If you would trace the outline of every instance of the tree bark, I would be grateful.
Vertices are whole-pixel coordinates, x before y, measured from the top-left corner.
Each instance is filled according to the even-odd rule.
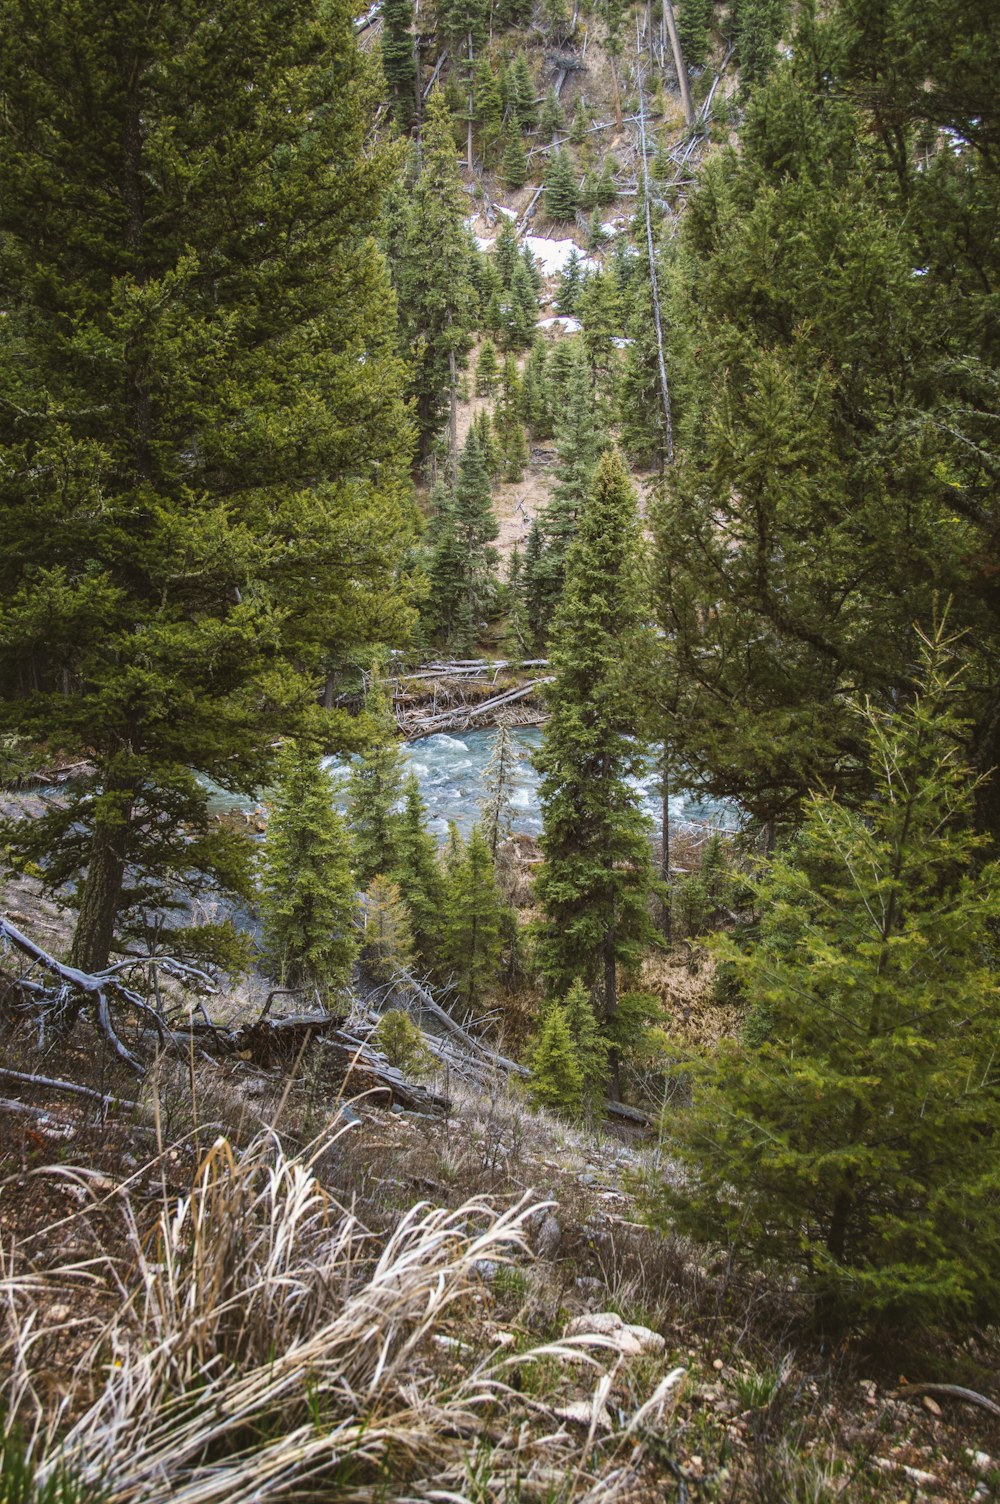
[[[670,39],[681,95],[686,122],[689,128],[693,128],[695,121],[695,114],[691,97],[688,79],[671,0],[663,0],[663,13]]]
[[[669,808],[670,786],[670,754],[669,743],[665,737],[663,747],[661,794],[662,800],[661,823],[661,863],[660,874],[665,890],[662,902],[662,931],[665,939],[669,944],[672,939],[672,908],[670,884],[670,817]]]
[[[102,796],[102,804],[112,802],[112,808],[106,813],[99,813],[95,821],[83,894],[70,955],[70,965],[84,972],[93,973],[102,971],[109,963],[120,896],[123,883],[135,789],[131,786],[112,786]]]
[[[613,1022],[617,1012],[617,962],[614,927],[610,927],[605,938],[604,953],[604,1018],[606,1024]],[[621,1100],[621,1080],[619,1051],[613,1047],[608,1054],[609,1079],[608,1086],[608,1095],[611,1100],[616,1102]]]
[[[458,438],[458,397],[457,364],[454,348],[449,353],[449,382],[450,390],[449,399],[450,403],[449,418],[449,477],[451,484],[455,483],[457,476]]]

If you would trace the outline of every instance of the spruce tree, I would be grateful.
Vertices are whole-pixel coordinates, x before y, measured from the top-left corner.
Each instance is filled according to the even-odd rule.
[[[347,986],[358,949],[353,924],[356,905],[356,888],[351,869],[352,847],[347,827],[334,805],[336,786],[318,758],[291,742],[282,749],[263,849],[260,904],[263,923],[262,947],[268,967],[281,986],[311,991],[324,1001]]]
[[[402,131],[408,130],[413,120],[415,111],[416,67],[415,40],[413,33],[414,9],[412,0],[383,0],[382,13],[383,26],[379,41],[383,70],[392,106],[393,115]]]
[[[406,619],[394,577],[411,529],[404,480],[410,434],[402,405],[393,300],[371,235],[389,165],[370,140],[369,93],[347,2],[228,0],[219,10],[184,0],[154,9],[81,0],[10,1],[0,15],[0,463],[0,728],[87,759],[94,770],[40,820],[19,822],[8,837],[14,861],[42,863],[43,880],[78,905],[72,963],[93,972],[127,939],[145,943],[145,915],[186,905],[197,892],[249,893],[251,853],[209,816],[207,780],[249,795],[269,780],[279,736],[298,735],[333,752],[351,740],[345,719],[317,707],[323,677],[368,647],[373,627],[394,634]],[[194,932],[180,923],[167,942],[176,953]]]
[[[984,1150],[1000,1128],[994,1061],[1000,1010],[991,954],[1000,901],[1000,873],[970,828],[976,784],[957,751],[968,735],[957,713],[960,691],[946,636],[939,629],[923,643],[919,694],[892,712],[860,706],[859,720],[873,784],[872,796],[855,811],[827,792],[809,797],[799,837],[774,860],[758,889],[759,943],[747,952],[728,944],[723,951],[752,1006],[747,1040],[722,1048],[701,1085],[693,1110],[673,1141],[689,1169],[675,1203],[680,1226],[794,1268],[828,1320],[977,1320],[997,1307],[1000,1227],[994,1166]]]
[[[437,853],[437,844],[426,827],[427,812],[416,775],[411,773],[404,782],[404,806],[399,820],[395,843],[395,865],[390,875],[397,884],[408,911],[415,958],[426,966],[432,965],[435,959],[444,895],[444,884]]]
[[[498,442],[503,459],[503,478],[511,483],[521,479],[528,455],[522,418],[523,408],[523,389],[515,358],[509,354],[505,361],[501,394],[495,408],[494,421]]]
[[[713,14],[712,0],[682,0],[677,14],[676,21],[683,57],[688,68],[700,68],[705,64],[711,43],[711,30]]]
[[[554,89],[550,89],[546,97],[539,120],[539,128],[542,135],[551,141],[562,129],[564,124],[564,112]]]
[[[550,152],[544,180],[544,201],[546,213],[554,220],[570,220],[575,213],[578,201],[578,189],[572,164],[567,152],[559,148]]]
[[[503,105],[498,77],[488,56],[485,52],[480,55],[474,83],[476,122],[484,163],[490,167],[494,162],[503,138]]]
[[[476,367],[475,392],[478,397],[490,397],[494,395],[500,372],[496,348],[492,340],[486,337],[481,346]]]
[[[591,116],[581,95],[577,100],[574,110],[569,136],[570,142],[576,146],[581,146],[585,142],[591,122]]]
[[[523,382],[525,415],[533,437],[537,440],[546,439],[552,436],[554,420],[552,387],[548,377],[547,345],[545,339],[538,335],[533,343],[526,363]]]
[[[571,986],[562,1003],[581,1077],[581,1106],[588,1111],[596,1109],[602,1095],[607,1073],[609,1046],[601,1032],[592,1001],[583,983],[577,978]]]
[[[540,652],[544,650],[551,621],[549,614],[549,604],[552,594],[549,585],[549,573],[545,539],[540,518],[536,516],[531,523],[525,549],[522,590],[525,614],[532,648]]]
[[[497,724],[493,749],[483,774],[483,797],[480,802],[480,824],[493,861],[497,865],[503,843],[511,834],[513,815],[513,804],[520,753],[510,723],[501,719]]]
[[[529,347],[534,340],[538,310],[537,296],[531,276],[524,261],[519,257],[513,270],[503,342],[506,349],[523,350]]]
[[[443,91],[436,89],[429,100],[422,141],[422,169],[410,195],[397,202],[399,224],[394,237],[393,273],[399,299],[401,335],[411,368],[410,390],[414,398],[421,456],[427,457],[448,413],[455,432],[458,374],[471,347],[470,332],[477,302],[474,281],[475,249],[465,222],[467,203],[459,172],[447,103]]]
[[[501,175],[504,186],[511,191],[516,191],[524,187],[528,174],[528,161],[519,126],[515,123],[508,131],[504,149]]]
[[[374,877],[364,897],[362,907],[362,932],[359,956],[362,965],[380,982],[393,982],[401,971],[409,971],[413,964],[413,940],[408,910],[398,884],[383,875]]]
[[[360,886],[366,887],[377,874],[387,875],[397,867],[399,816],[397,808],[403,792],[403,757],[397,740],[389,687],[375,675],[364,705],[372,727],[372,736],[368,747],[352,765],[347,780],[347,796],[350,825],[354,841],[356,875]]]
[[[530,1043],[527,1057],[531,1074],[528,1085],[530,1095],[538,1105],[571,1119],[580,1118],[583,1110],[584,1080],[565,1010],[559,1002],[551,1002],[544,1009],[536,1036]]]
[[[536,763],[541,774],[540,795],[544,826],[541,844],[545,862],[534,887],[545,916],[539,931],[539,961],[553,994],[564,993],[578,976],[591,991],[603,1026],[613,1025],[618,1007],[618,968],[634,965],[652,933],[647,903],[653,886],[649,830],[632,780],[645,768],[645,755],[633,736],[637,722],[636,688],[631,671],[644,639],[644,614],[639,578],[641,546],[635,498],[619,456],[608,450],[601,459],[568,556],[565,584],[556,617],[550,661],[556,679],[547,692],[550,715]],[[616,1062],[612,1056],[612,1090],[617,1091]]]
[[[597,462],[607,443],[607,437],[595,412],[595,400],[584,350],[579,341],[572,344],[563,401],[559,404],[555,435],[558,460],[549,500],[541,517],[546,543],[546,563],[543,600],[539,606],[540,616],[552,622],[563,586],[568,550],[576,534],[580,516],[590,496]]]
[[[463,558],[464,587],[468,613],[474,623],[491,605],[495,589],[497,562],[497,553],[494,546],[499,530],[492,503],[490,479],[475,429],[471,427],[460,460],[452,514]]]
[[[521,131],[533,129],[537,121],[537,111],[535,101],[535,86],[530,65],[524,53],[520,51],[514,59],[511,71],[511,104]]]
[[[481,1009],[496,981],[501,949],[501,916],[502,904],[491,854],[481,828],[476,824],[448,874],[441,944],[442,962],[454,985],[458,1002],[473,1013]]]
[[[520,252],[517,231],[513,221],[503,214],[493,249],[491,260],[499,281],[500,288],[504,291],[510,291]]]

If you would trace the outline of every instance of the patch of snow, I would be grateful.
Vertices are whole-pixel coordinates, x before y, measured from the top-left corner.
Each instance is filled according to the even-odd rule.
[[[550,317],[540,320],[537,327],[544,329],[558,327],[563,333],[576,333],[581,332],[583,327],[580,321],[575,318],[566,316]]]
[[[598,264],[591,259],[580,255],[579,248],[571,238],[556,240],[538,236],[528,235],[524,241],[544,276],[553,276],[563,271],[574,251],[580,259],[581,270],[598,270]]]
[[[631,338],[617,337],[613,337],[612,342],[616,348],[626,348],[635,342]]]
[[[474,238],[477,249],[481,252],[487,252],[493,249],[495,242],[495,238],[487,238],[476,236]]]
[[[517,212],[513,210],[500,205],[496,205],[497,212],[512,220],[516,220],[517,216]]]

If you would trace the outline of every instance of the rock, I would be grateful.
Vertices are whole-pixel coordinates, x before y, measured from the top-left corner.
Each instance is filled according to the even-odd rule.
[[[555,1408],[552,1413],[559,1419],[589,1428],[594,1420],[593,1406],[589,1401],[579,1400],[562,1407]],[[605,1408],[601,1406],[597,1413],[596,1420],[597,1427],[604,1430],[611,1430],[611,1423]]]
[[[471,1266],[471,1272],[477,1277],[487,1283],[494,1281],[497,1277],[500,1267],[497,1261],[489,1259],[478,1259]]]
[[[575,1287],[584,1297],[598,1298],[604,1292],[605,1288],[603,1281],[593,1276],[581,1276],[576,1279]]]
[[[969,1451],[968,1456],[970,1466],[975,1473],[981,1476],[985,1476],[995,1468],[994,1460],[990,1454],[980,1451]]]
[[[562,1228],[557,1218],[549,1213],[542,1222],[535,1237],[535,1246],[538,1256],[545,1259],[553,1259],[558,1252],[562,1238]]]
[[[611,1312],[585,1314],[570,1321],[565,1330],[565,1336],[599,1336],[610,1339],[624,1356],[636,1356],[645,1351],[662,1351],[666,1345],[663,1336],[639,1324],[627,1325],[617,1313]]]
[[[347,1103],[341,1105],[338,1111],[337,1116],[339,1120],[350,1125],[357,1125],[362,1123],[362,1117]]]

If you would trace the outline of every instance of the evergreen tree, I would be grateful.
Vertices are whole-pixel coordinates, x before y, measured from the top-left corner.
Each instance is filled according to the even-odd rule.
[[[333,752],[351,742],[346,719],[318,709],[322,678],[369,646],[372,627],[395,634],[407,619],[394,576],[411,531],[405,477],[409,439],[394,332],[395,312],[380,256],[369,237],[389,163],[370,143],[370,98],[349,4],[234,0],[212,9],[184,0],[161,8],[10,0],[0,17],[0,461],[0,725],[39,745],[85,757],[94,769],[38,821],[20,821],[6,836],[14,861],[40,863],[44,881],[78,904],[72,964],[97,971],[129,937],[143,945],[147,913],[185,906],[196,893],[248,894],[252,868],[249,846],[209,817],[207,780],[248,794],[269,780],[279,736],[302,735]],[[194,926],[171,929],[172,951],[198,943]]]
[[[940,630],[925,642],[921,693],[893,713],[865,707],[861,720],[873,782],[873,795],[855,812],[828,794],[810,796],[799,838],[774,860],[759,889],[760,940],[752,950],[724,949],[752,1005],[748,1039],[721,1050],[681,1135],[681,1153],[691,1169],[676,1204],[681,1226],[796,1267],[827,1319],[977,1319],[996,1308],[1000,1217],[993,1164],[983,1150],[1000,1129],[1000,1107],[995,1088],[995,1044],[1000,1018],[990,952],[1000,901],[1000,871],[992,864],[976,872],[983,846],[969,828],[975,784],[955,750],[968,735],[957,719],[948,644]]]
[[[399,803],[403,789],[403,757],[398,743],[389,687],[374,674],[365,706],[373,731],[369,746],[351,767],[347,782],[348,809],[355,850],[355,870],[359,885],[365,888],[377,874],[388,875],[398,864]]]
[[[599,180],[596,173],[592,168],[588,168],[577,196],[577,207],[585,213],[592,214],[598,203]]]
[[[402,131],[408,130],[413,120],[415,111],[416,69],[415,40],[413,33],[413,0],[383,0],[382,15],[383,25],[379,43],[384,74],[394,117]]]
[[[601,379],[601,383],[609,397],[613,396],[615,367],[617,358],[615,341],[623,336],[622,312],[617,279],[610,270],[590,274],[578,298],[578,314],[584,326],[583,341],[592,373]]]
[[[380,874],[373,879],[364,897],[360,962],[377,981],[394,982],[400,971],[409,971],[413,964],[413,940],[407,907],[397,883]]]
[[[484,771],[483,784],[484,795],[480,803],[482,831],[495,866],[498,862],[502,844],[509,838],[512,828],[513,804],[520,753],[510,724],[502,719],[497,725],[493,749]]]
[[[473,169],[473,130],[476,118],[475,86],[477,53],[487,34],[488,18],[488,0],[437,0],[437,12],[438,26],[441,37],[450,47],[454,63],[449,83],[460,86],[462,94],[461,114],[466,126],[466,161],[469,171]]]
[[[506,348],[521,350],[528,348],[534,340],[538,308],[537,296],[530,273],[524,261],[518,257],[513,274],[509,298],[509,307],[506,320],[504,344]]]
[[[456,522],[454,494],[441,486],[435,493],[435,512],[432,520],[430,556],[427,569],[429,587],[427,611],[433,632],[441,635],[449,646],[457,653],[471,651],[474,639],[474,625],[468,602],[465,554]]]
[[[491,480],[498,476],[502,467],[502,458],[493,429],[489,411],[484,407],[473,420],[472,428],[475,432],[486,472]]]
[[[545,439],[551,437],[554,423],[553,396],[547,370],[547,342],[540,336],[535,338],[526,363],[523,383],[526,418],[534,439]]]
[[[570,142],[577,147],[583,145],[587,137],[591,121],[590,113],[587,109],[584,99],[581,95],[577,100],[574,110],[569,137]]]
[[[598,206],[606,208],[614,205],[617,201],[617,190],[615,182],[615,175],[618,169],[618,165],[614,158],[609,155],[605,159],[596,188],[596,202]]]
[[[490,851],[479,825],[473,828],[464,850],[455,862],[448,879],[441,950],[444,963],[456,988],[457,999],[465,1009],[475,1013],[481,1008],[496,982],[501,948],[501,901]]]
[[[630,670],[642,645],[644,616],[639,585],[640,539],[635,499],[622,463],[614,452],[604,453],[567,559],[566,581],[556,617],[550,660],[555,679],[547,695],[550,711],[537,761],[544,826],[541,844],[545,862],[534,887],[545,916],[539,932],[539,960],[550,987],[558,996],[580,976],[596,1001],[602,1023],[612,1027],[618,1010],[618,967],[635,964],[652,932],[647,903],[653,886],[648,829],[632,781],[645,767],[645,757],[633,735],[637,720],[636,687]],[[616,1058],[612,1057],[612,1089],[617,1091]]]
[[[558,279],[555,306],[557,313],[570,317],[575,316],[578,296],[586,276],[579,253],[574,246]]]
[[[676,21],[683,57],[688,68],[699,68],[705,65],[711,43],[711,31],[713,15],[712,0],[682,0],[676,17]]]
[[[539,122],[539,128],[542,135],[551,141],[564,127],[564,112],[554,89],[550,88],[544,102]]]
[[[511,70],[511,105],[521,131],[532,130],[537,123],[536,95],[535,86],[530,65],[524,53],[520,51],[515,58]]]
[[[526,617],[532,649],[544,651],[550,620],[548,612],[551,595],[544,535],[540,518],[536,517],[530,527],[525,550],[522,592]]]
[[[571,1119],[581,1117],[584,1091],[583,1075],[572,1037],[565,1009],[557,1002],[551,1002],[544,1009],[537,1034],[530,1043],[527,1057],[531,1075],[528,1086],[529,1093],[538,1105]]]
[[[475,392],[478,397],[490,397],[494,395],[500,372],[495,343],[490,338],[486,338],[481,346],[476,367]]]
[[[609,1047],[601,1032],[592,1002],[583,983],[576,978],[562,1003],[581,1076],[581,1104],[586,1111],[597,1109],[607,1075]]]
[[[351,842],[345,823],[334,807],[335,785],[318,757],[307,755],[292,741],[282,751],[263,851],[260,904],[263,922],[263,949],[268,966],[282,987],[308,989],[324,1001],[348,985],[357,951],[353,925],[356,900],[351,865]]]
[[[422,142],[422,169],[411,194],[398,203],[399,230],[394,237],[393,273],[399,299],[401,335],[411,368],[410,390],[415,399],[421,457],[428,457],[447,412],[451,414],[453,437],[455,430],[458,374],[471,347],[470,331],[477,303],[474,283],[475,249],[465,223],[467,203],[459,174],[448,108],[443,91],[436,89],[429,100]]]
[[[584,350],[578,342],[572,346],[563,400],[559,406],[555,432],[557,463],[549,500],[541,517],[546,543],[546,569],[537,586],[542,597],[538,607],[540,617],[551,625],[562,591],[568,551],[576,535],[580,517],[590,497],[597,461],[609,441],[594,411],[594,397]]]
[[[499,530],[492,504],[490,478],[478,440],[475,426],[469,432],[460,461],[452,514],[463,559],[464,587],[469,617],[476,623],[489,606],[494,592],[497,563],[497,554],[494,546]]]
[[[503,104],[498,77],[487,54],[482,52],[477,66],[474,85],[476,121],[484,163],[488,166],[494,162],[503,138]]]
[[[523,404],[523,390],[515,358],[509,354],[505,361],[501,394],[495,409],[494,422],[504,467],[504,480],[515,482],[521,479],[528,455],[522,418]]]
[[[524,186],[528,175],[528,161],[519,127],[515,123],[508,132],[504,149],[501,175],[504,186],[511,191],[517,191]]]
[[[745,97],[766,79],[775,62],[777,43],[788,15],[788,0],[736,0],[730,12],[734,48],[740,71],[740,92]]]
[[[437,852],[437,844],[426,827],[427,812],[416,775],[411,773],[406,778],[404,785],[404,805],[399,821],[395,844],[395,865],[391,875],[398,886],[408,912],[415,958],[426,966],[432,965],[435,959],[444,895],[444,884]]]
[[[507,215],[502,215],[492,254],[492,262],[502,291],[509,292],[512,286],[514,274],[520,255],[518,236],[514,223]]]
[[[573,217],[578,203],[578,191],[574,171],[568,154],[561,147],[550,152],[544,180],[545,186],[544,197],[546,213],[554,220],[567,220]]]

